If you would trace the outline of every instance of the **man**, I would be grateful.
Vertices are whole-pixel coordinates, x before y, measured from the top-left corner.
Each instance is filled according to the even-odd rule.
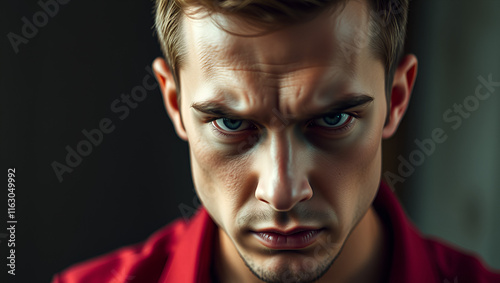
[[[412,55],[401,56],[409,1],[356,0],[338,1],[315,0],[291,1],[228,0],[224,1],[157,0],[156,26],[166,59],[158,59],[152,64],[164,98],[166,108],[179,137],[189,143],[193,181],[203,206],[189,222],[178,221],[158,232],[142,244],[122,249],[74,267],[54,277],[54,282],[499,282],[500,275],[488,271],[479,260],[436,241],[422,238],[405,217],[401,207],[386,185],[381,184],[381,142],[394,134],[407,108],[417,71],[417,58]]]

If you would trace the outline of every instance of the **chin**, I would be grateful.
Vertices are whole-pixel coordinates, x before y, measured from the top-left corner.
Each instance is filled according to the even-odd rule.
[[[308,282],[315,282],[327,272],[335,260],[336,256],[331,256],[327,254],[316,253],[304,254],[294,251],[274,251],[264,255],[256,257],[239,254],[251,272],[262,281],[267,283]]]

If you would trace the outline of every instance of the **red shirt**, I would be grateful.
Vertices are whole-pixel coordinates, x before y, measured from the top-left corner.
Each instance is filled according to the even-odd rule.
[[[158,282],[163,283],[168,282],[191,283],[200,282],[211,283],[211,265],[213,261],[213,242],[217,227],[203,207],[189,222],[178,220],[152,235],[146,242],[117,250],[111,253],[76,265],[54,276],[53,283],[100,282]],[[500,274],[487,270],[480,260],[473,256],[436,240],[424,238],[409,221],[398,201],[387,185],[382,183],[373,205],[383,222],[392,240],[392,258],[389,283],[431,283],[500,282]]]

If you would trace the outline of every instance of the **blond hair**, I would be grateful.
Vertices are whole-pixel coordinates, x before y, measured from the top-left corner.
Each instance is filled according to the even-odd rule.
[[[168,65],[179,89],[179,75],[178,71],[186,56],[186,49],[183,43],[183,37],[181,31],[181,17],[187,7],[194,7],[201,8],[210,13],[220,13],[239,16],[254,23],[259,23],[263,28],[306,20],[320,11],[346,1],[340,0],[156,0],[156,10],[155,25],[161,47]],[[372,36],[370,44],[376,54],[384,62],[386,78],[385,82],[387,95],[390,95],[390,88],[395,70],[403,51],[406,29],[409,0],[369,0],[371,6],[370,19]]]

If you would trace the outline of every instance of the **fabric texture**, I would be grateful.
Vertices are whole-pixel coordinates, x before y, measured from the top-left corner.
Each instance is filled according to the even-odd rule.
[[[203,207],[188,221],[178,220],[155,233],[143,243],[123,248],[97,258],[73,266],[54,276],[52,283],[65,283],[136,282],[147,283],[151,282],[166,283],[211,283],[211,271],[213,260],[213,247],[217,227]],[[383,222],[392,243],[392,258],[390,264],[389,283],[434,283],[460,283],[464,282],[485,283],[500,283],[500,274],[487,269],[478,258],[438,240],[423,237],[409,220],[396,197],[386,184],[382,183],[375,199],[373,205]]]

